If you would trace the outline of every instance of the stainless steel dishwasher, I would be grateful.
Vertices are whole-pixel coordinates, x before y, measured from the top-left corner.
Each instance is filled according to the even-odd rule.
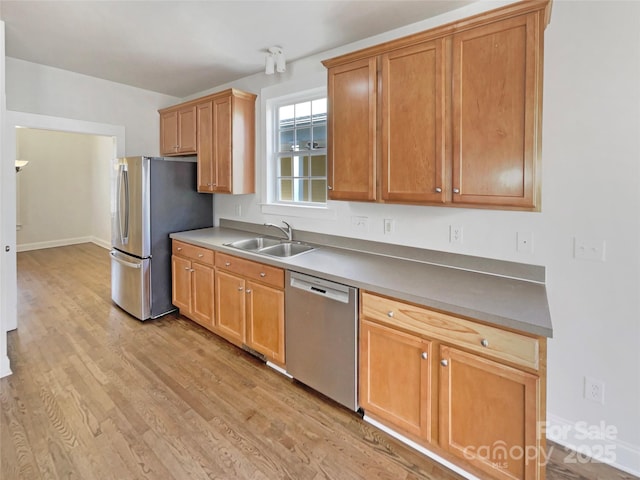
[[[354,411],[358,410],[357,399],[357,332],[358,328],[357,315],[357,289],[304,274],[287,271],[285,295],[286,301],[285,313],[286,317],[285,338],[287,372],[299,381]]]

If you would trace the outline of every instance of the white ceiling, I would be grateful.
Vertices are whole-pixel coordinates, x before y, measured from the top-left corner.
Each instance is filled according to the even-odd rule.
[[[288,62],[318,53],[437,15],[472,2],[465,0],[276,0],[194,1],[181,0],[165,1],[138,0],[120,1],[51,1],[0,0],[0,15],[5,23],[7,56],[55,67],[171,95],[183,97],[262,71],[264,67],[266,48],[275,45],[283,47]]]

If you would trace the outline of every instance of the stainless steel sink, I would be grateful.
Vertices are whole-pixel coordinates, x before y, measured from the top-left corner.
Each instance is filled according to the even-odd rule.
[[[284,241],[275,238],[263,237],[256,237],[237,241],[224,244],[227,246],[260,254],[283,258],[290,257],[314,250],[314,247],[300,243]]]
[[[285,242],[279,244],[264,248],[258,251],[257,253],[264,254],[277,257],[290,257],[314,250],[314,247],[307,245],[296,243]]]
[[[255,237],[257,238],[252,238],[240,240],[226,244],[228,246],[244,250],[252,251],[256,251],[267,247],[280,244],[280,240],[275,238],[261,237]]]

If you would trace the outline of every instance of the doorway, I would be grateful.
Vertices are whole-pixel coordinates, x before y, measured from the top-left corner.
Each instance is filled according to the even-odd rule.
[[[0,244],[5,245],[8,250],[3,257],[2,268],[0,275],[0,304],[2,308],[0,335],[6,335],[6,332],[18,328],[17,307],[16,234],[16,182],[14,162],[17,157],[16,127],[19,127],[115,137],[115,153],[117,157],[125,156],[125,126],[113,125],[11,111],[6,111],[3,136],[4,143],[2,169],[2,194],[0,235],[2,239]]]
[[[110,236],[110,193],[112,177],[111,170],[112,160],[116,155],[114,137],[88,134],[26,128],[16,128],[16,148],[17,158],[28,162],[16,175],[16,230],[17,252],[90,242],[108,248]]]

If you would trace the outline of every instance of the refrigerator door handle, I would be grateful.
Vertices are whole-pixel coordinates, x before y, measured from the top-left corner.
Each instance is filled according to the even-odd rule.
[[[128,262],[123,260],[118,257],[116,252],[111,250],[110,254],[113,259],[117,262],[124,266],[132,268],[139,269],[142,267],[142,263],[136,263]]]
[[[119,205],[118,206],[118,223],[120,234],[120,240],[122,245],[126,245],[128,243],[129,229],[129,210],[130,206],[129,191],[129,185],[128,170],[126,165],[120,165],[120,171],[118,185],[118,193],[117,193]]]

